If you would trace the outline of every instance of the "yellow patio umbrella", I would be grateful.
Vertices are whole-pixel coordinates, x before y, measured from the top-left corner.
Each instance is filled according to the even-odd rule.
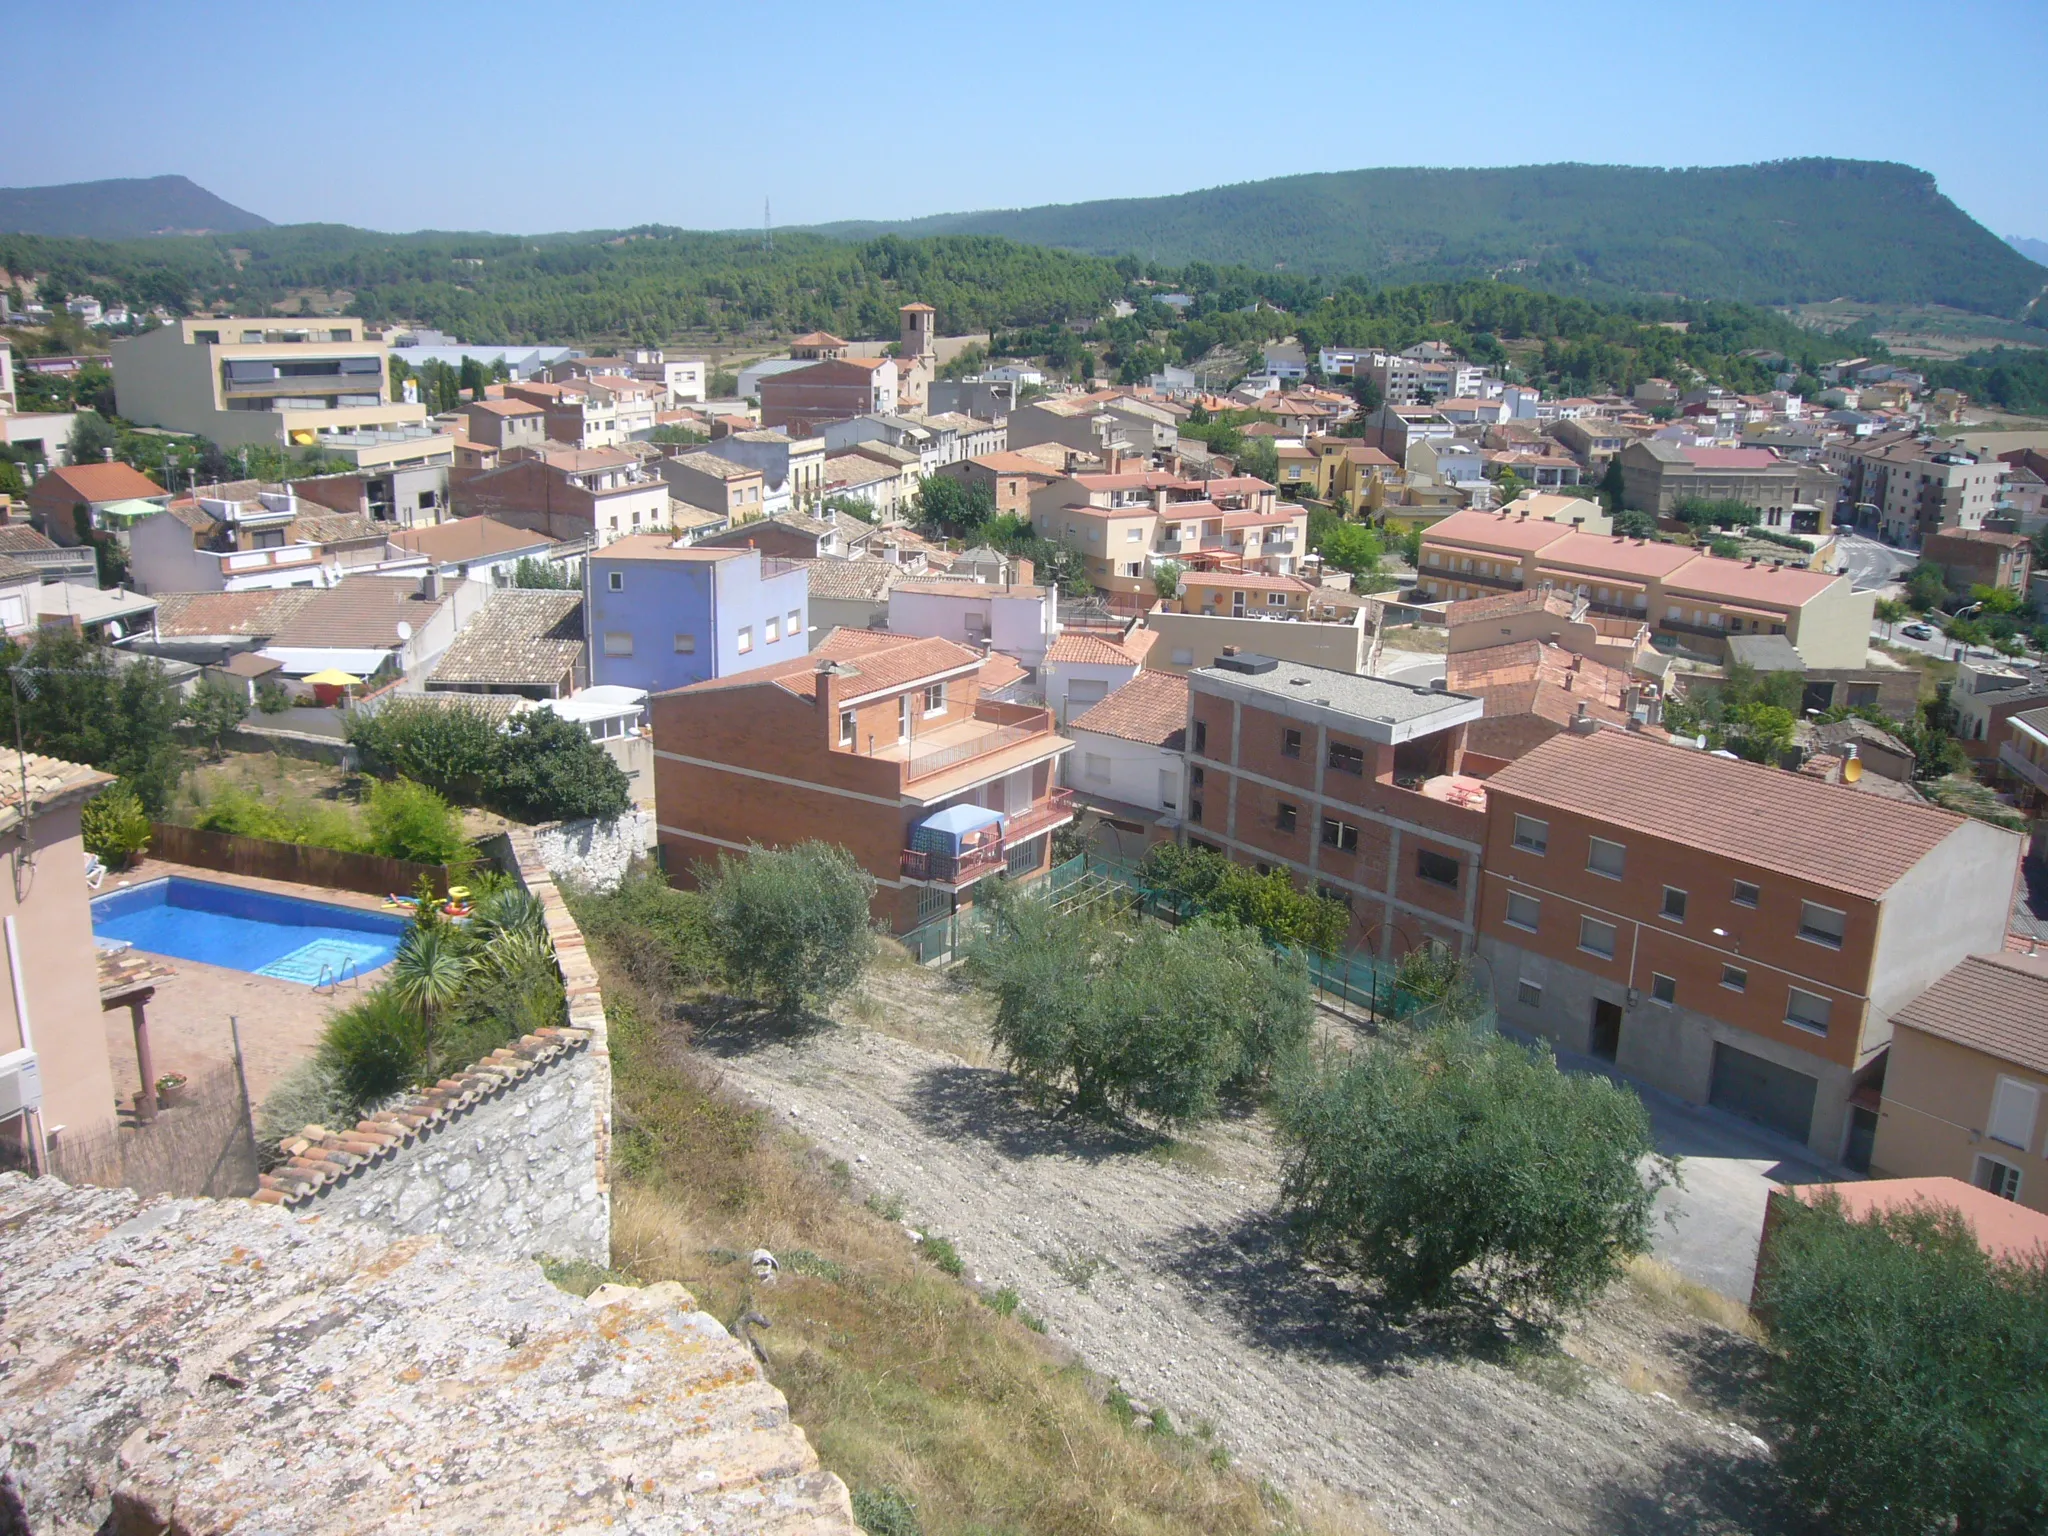
[[[305,676],[302,681],[311,685],[323,685],[347,687],[361,685],[363,679],[335,668],[330,668]]]

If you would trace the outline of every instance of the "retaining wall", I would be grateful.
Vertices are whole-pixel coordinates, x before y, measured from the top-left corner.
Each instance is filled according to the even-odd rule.
[[[553,878],[575,881],[594,890],[607,892],[616,889],[635,857],[645,854],[653,843],[653,817],[644,811],[634,810],[607,820],[587,818],[536,826],[531,831],[538,855]]]

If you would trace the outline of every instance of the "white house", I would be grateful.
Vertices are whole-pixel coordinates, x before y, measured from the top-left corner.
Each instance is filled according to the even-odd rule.
[[[1004,653],[1036,676],[1060,632],[1056,588],[1049,586],[949,581],[897,583],[889,589],[887,628],[898,634],[943,638]]]
[[[1189,689],[1184,676],[1146,670],[1067,723],[1066,733],[1076,745],[1062,760],[1061,776],[1088,810],[1096,845],[1120,856],[1137,858],[1154,842],[1171,839],[1180,824],[1185,800],[1185,747]]]
[[[1043,664],[1041,682],[1047,705],[1062,724],[1083,713],[1134,679],[1140,672],[1145,656],[1159,636],[1150,630],[1136,629],[1118,639],[1101,632],[1063,631],[1048,650]]]

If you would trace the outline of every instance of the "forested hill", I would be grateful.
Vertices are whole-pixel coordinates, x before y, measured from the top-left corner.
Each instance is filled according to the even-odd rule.
[[[0,188],[0,231],[64,237],[83,237],[120,240],[164,232],[233,232],[267,227],[270,221],[227,202],[181,175],[148,178],[110,180],[27,188]]]
[[[1807,159],[1749,166],[1672,170],[1566,164],[1498,169],[1380,169],[1286,177],[1170,196],[945,215],[905,222],[825,225],[821,232],[841,235],[980,233],[1102,256],[1130,255],[1175,266],[1195,261],[1400,282],[1496,274],[1530,286],[1599,295],[1660,294],[1778,304],[1845,298],[1872,302],[1937,303],[2013,317],[2043,288],[2043,272],[1941,195],[1928,173],[1892,163]]]

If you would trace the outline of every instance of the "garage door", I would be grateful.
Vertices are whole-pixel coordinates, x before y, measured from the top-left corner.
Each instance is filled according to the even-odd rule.
[[[1753,1120],[1803,1143],[1808,1140],[1818,1084],[1815,1078],[1719,1042],[1715,1047],[1709,1101],[1712,1105]]]

